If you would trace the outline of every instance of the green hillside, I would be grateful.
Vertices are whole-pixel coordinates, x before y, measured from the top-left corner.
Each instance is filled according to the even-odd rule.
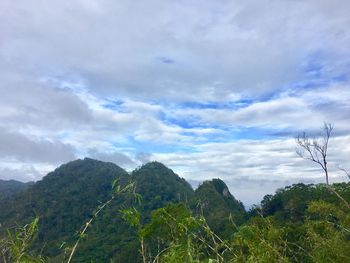
[[[79,228],[90,216],[99,203],[104,201],[109,197],[111,190],[111,182],[117,178],[128,175],[124,170],[111,163],[107,163],[89,159],[84,159],[71,162],[61,166],[54,171],[50,173],[27,190],[15,195],[11,201],[0,204],[1,213],[0,220],[3,226],[10,227],[17,223],[22,224],[26,223],[32,218],[38,216],[40,219],[40,229],[37,240],[36,246],[38,249],[45,248],[45,254],[49,256],[53,256],[61,253],[60,246],[63,242],[70,242]]]

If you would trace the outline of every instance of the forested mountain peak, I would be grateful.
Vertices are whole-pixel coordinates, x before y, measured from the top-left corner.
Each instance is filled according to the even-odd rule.
[[[150,162],[133,171],[131,175],[136,184],[136,190],[142,195],[144,199],[153,209],[158,208],[166,202],[173,201],[182,201],[186,202],[192,199],[194,195],[194,192],[190,184],[184,179],[179,176],[170,169],[163,164],[159,162]]]
[[[217,192],[221,194],[222,196],[226,197],[230,197],[232,196],[226,184],[221,179],[217,178],[216,178],[209,181],[205,181],[204,184],[208,184],[213,186]]]
[[[219,196],[224,199],[227,204],[232,207],[234,207],[238,210],[244,211],[244,208],[242,203],[234,198],[230,192],[225,182],[218,178],[215,178],[215,179],[204,181],[195,191],[197,195],[205,197],[203,196],[207,195],[210,196],[215,195]]]
[[[63,175],[62,171],[64,174],[68,174],[71,172],[82,171],[86,171],[90,169],[98,170],[100,168],[117,171],[122,173],[126,171],[117,165],[111,162],[106,162],[90,158],[86,158],[82,159],[79,159],[63,164],[57,168],[51,173],[47,174],[49,175],[53,173],[56,175]]]
[[[142,166],[134,170],[132,173],[135,176],[141,175],[144,176],[165,176],[177,178],[180,178],[174,171],[169,168],[162,163],[156,161],[152,161],[142,165]]]
[[[162,169],[171,170],[162,163],[157,161],[153,161],[146,163],[142,165],[139,169]]]
[[[208,181],[204,181],[195,191],[195,196],[200,207],[201,211],[207,219],[210,226],[218,233],[224,236],[229,235],[228,229],[230,229],[230,219],[232,216],[236,224],[241,224],[246,216],[246,212],[242,203],[234,198],[228,189],[227,185],[220,179],[213,179]]]

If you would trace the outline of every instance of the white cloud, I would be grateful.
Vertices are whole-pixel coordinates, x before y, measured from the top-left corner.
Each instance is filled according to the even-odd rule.
[[[227,183],[231,191],[237,198],[242,200],[247,205],[257,204],[265,194],[273,194],[277,188],[283,187],[290,184],[302,182],[307,183],[325,183],[325,178],[322,169],[317,165],[307,160],[302,159],[295,153],[296,145],[294,139],[266,140],[249,140],[227,143],[211,143],[197,146],[197,152],[190,152],[157,154],[153,154],[153,158],[162,162],[170,167],[182,176],[191,181],[199,181],[208,180],[212,178],[221,178]],[[340,166],[346,167],[350,153],[350,149],[348,146],[350,142],[350,136],[332,138],[330,142],[328,165],[330,173],[330,183],[349,180],[344,173],[337,168]]]
[[[12,1],[2,1],[1,27],[2,49],[1,55],[5,60],[5,65],[20,64],[28,73],[65,76],[76,75],[85,79],[91,90],[119,96],[134,96],[138,98],[164,98],[182,100],[221,100],[234,94],[243,92],[253,96],[277,90],[294,81],[307,78],[302,71],[302,65],[309,62],[311,56],[315,57],[325,70],[322,74],[331,76],[343,73],[348,62],[350,36],[347,30],[350,20],[345,10],[348,3],[340,0],[338,5],[329,2],[301,1],[247,1],[243,3],[236,1],[207,2],[200,5],[194,1],[179,2],[163,1],[143,1],[135,3],[128,1],[89,1],[89,5],[84,2],[58,1],[31,1],[18,5]],[[165,64],[155,58],[160,57],[170,57],[174,64]]]
[[[22,134],[18,133],[9,132],[5,130],[0,128],[0,158],[13,158],[20,161],[29,161],[43,163],[54,163],[56,164],[69,161],[75,158],[74,154],[75,150],[71,145],[64,144],[59,141],[53,141],[45,140],[38,138],[29,138]]]
[[[33,166],[29,165],[23,165],[18,168],[1,167],[0,170],[0,179],[7,180],[15,179],[18,180],[25,182],[31,181],[35,181],[39,179],[43,176],[43,174],[36,170]]]
[[[115,152],[107,153],[109,152],[100,152],[95,149],[90,149],[89,152],[89,156],[96,159],[107,162],[111,162],[116,164],[122,167],[127,168],[133,168],[138,164],[134,162],[131,157],[127,156],[126,154]]]
[[[287,180],[318,176],[318,169],[295,157],[293,135],[303,130],[315,135],[324,121],[335,123],[335,131],[330,150],[330,162],[333,168],[337,163],[346,164],[349,154],[349,138],[350,94],[349,90],[350,32],[349,2],[344,0],[282,1],[205,1],[200,4],[196,1],[112,1],[108,0],[50,1],[31,0],[19,4],[15,1],[3,0],[0,4],[0,134],[2,168],[15,178],[21,179],[20,170],[30,178],[37,178],[59,163],[87,155],[115,162],[130,169],[149,160],[163,161],[188,179],[199,180],[219,176],[229,181],[233,192],[237,177],[251,180],[247,185],[257,184],[255,180],[272,180],[271,187]],[[213,105],[206,107],[185,106],[188,102],[200,105]],[[40,171],[31,177],[31,168]]]
[[[219,108],[215,109],[209,108],[200,109],[192,108],[177,108],[167,109],[168,114],[178,119],[184,119],[191,123],[198,125],[204,124],[209,125],[221,125],[227,127],[257,127],[273,129],[277,132],[282,129],[287,128],[293,132],[304,130],[313,130],[318,129],[323,122],[330,122],[335,123],[339,132],[350,132],[350,130],[347,124],[350,114],[350,95],[348,86],[337,86],[330,86],[317,88],[306,92],[302,91],[286,93],[283,93],[268,100],[254,102],[245,106],[236,108]]]

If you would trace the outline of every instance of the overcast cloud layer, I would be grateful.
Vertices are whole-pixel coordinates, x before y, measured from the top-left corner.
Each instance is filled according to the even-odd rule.
[[[113,162],[129,170],[149,161],[159,160],[193,183],[216,177],[224,179],[234,194],[248,205],[259,201],[264,194],[271,193],[278,187],[297,182],[318,182],[324,180],[318,167],[299,158],[295,153],[295,135],[303,130],[315,136],[320,132],[324,122],[332,122],[335,128],[330,145],[329,165],[333,182],[346,179],[337,169],[339,165],[349,169],[350,146],[350,48],[350,2],[346,0],[227,1],[102,1],[18,1],[2,0],[0,6],[0,179],[37,180],[61,163],[87,156]]]

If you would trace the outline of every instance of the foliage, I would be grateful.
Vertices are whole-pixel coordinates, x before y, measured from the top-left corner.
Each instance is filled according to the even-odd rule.
[[[308,208],[309,219],[308,217],[305,224],[307,229],[306,235],[307,241],[310,245],[310,257],[316,262],[350,262],[350,213],[346,207],[342,208],[333,204],[322,201],[311,202]]]
[[[287,256],[287,251],[286,232],[283,228],[276,226],[272,218],[265,218],[257,216],[252,219],[250,223],[241,227],[237,233],[235,233],[231,246],[233,247],[235,256],[231,261],[238,262],[290,262]]]
[[[34,256],[30,250],[30,246],[33,240],[35,239],[38,228],[38,223],[39,219],[35,218],[30,224],[25,225],[22,227],[17,227],[11,230],[9,228],[7,231],[7,237],[3,238],[0,242],[0,247],[1,259],[4,263],[8,262],[12,262],[17,263],[22,262],[31,263],[44,262],[44,259],[40,256]]]
[[[200,216],[193,216],[188,207],[183,203],[177,204],[169,204],[163,208],[158,209],[152,213],[150,224],[141,225],[139,221],[139,214],[135,208],[129,209],[124,211],[124,217],[132,226],[136,226],[141,245],[141,251],[143,258],[143,262],[180,262],[199,262],[211,260],[217,262],[223,262],[224,258],[222,255],[227,248],[226,244],[213,232],[207,224],[204,218]]]

